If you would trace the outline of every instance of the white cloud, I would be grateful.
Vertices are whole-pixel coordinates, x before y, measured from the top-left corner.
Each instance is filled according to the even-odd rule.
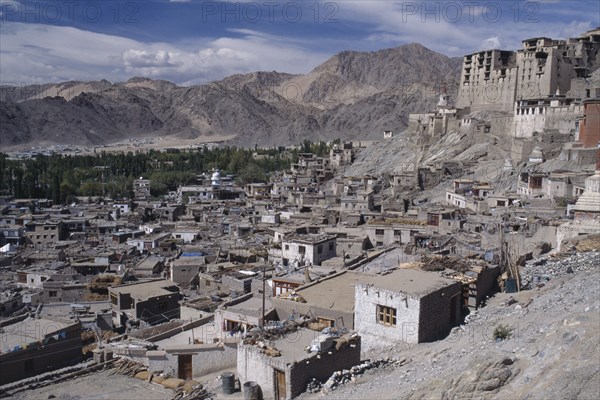
[[[495,37],[490,37],[482,41],[480,48],[483,50],[501,49],[503,47],[501,42],[498,36],[493,36]]]
[[[122,60],[127,68],[131,68],[162,67],[168,67],[179,66],[183,63],[176,60],[180,54],[174,53],[164,50],[159,50],[154,52],[143,50],[130,49],[124,52],[122,56]]]
[[[26,83],[56,81],[108,79],[112,81],[124,81],[133,76],[147,76],[153,78],[170,80],[180,84],[193,84],[216,80],[235,73],[244,73],[259,70],[274,70],[293,73],[306,73],[331,55],[310,48],[310,44],[249,30],[230,31],[230,36],[216,39],[198,38],[175,44],[155,42],[147,43],[118,36],[101,34],[70,27],[5,22],[0,29],[2,44],[0,51],[0,82],[5,83]]]
[[[565,38],[576,37],[594,28],[594,27],[590,21],[573,21],[564,27],[560,33],[560,38],[567,39]]]

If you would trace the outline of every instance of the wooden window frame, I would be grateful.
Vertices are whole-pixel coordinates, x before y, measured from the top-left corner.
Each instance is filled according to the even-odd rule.
[[[381,305],[377,305],[376,313],[377,323],[387,326],[397,326],[397,309],[395,308]]]

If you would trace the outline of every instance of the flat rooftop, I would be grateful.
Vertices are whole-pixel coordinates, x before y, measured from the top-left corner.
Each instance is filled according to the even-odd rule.
[[[415,296],[423,296],[442,288],[456,283],[456,281],[441,277],[438,272],[433,272],[411,269],[397,269],[387,274],[379,275],[368,274],[368,283],[373,284],[373,287],[400,292]]]
[[[160,296],[178,293],[165,289],[171,287],[177,287],[177,284],[169,280],[157,280],[153,281],[118,286],[109,288],[109,292],[120,293],[129,293],[134,299],[147,299],[145,298]]]
[[[335,239],[335,235],[331,235],[322,233],[320,234],[291,234],[284,237],[283,242],[294,242],[308,244],[315,244],[323,242],[330,240]]]
[[[352,313],[354,309],[355,299],[355,285],[360,284],[371,284],[377,288],[400,292],[413,296],[420,297],[446,286],[456,283],[456,281],[441,277],[438,272],[431,272],[408,269],[396,269],[384,275],[363,273],[355,271],[346,271],[305,288],[299,288],[295,291],[310,304],[321,307]]]
[[[319,337],[320,333],[307,328],[299,328],[298,330],[282,337],[274,341],[274,347],[282,353],[280,359],[291,363],[314,357],[318,354],[314,352],[306,353],[305,347],[310,346],[313,340]]]
[[[226,311],[243,314],[244,315],[258,317],[262,315],[262,298],[254,296],[246,300],[236,304],[227,307]],[[265,299],[265,310],[268,311],[273,308],[270,300],[267,296]]]
[[[177,259],[172,261],[172,265],[180,266],[193,265],[202,265],[206,264],[206,258],[203,254],[202,256],[183,256]]]

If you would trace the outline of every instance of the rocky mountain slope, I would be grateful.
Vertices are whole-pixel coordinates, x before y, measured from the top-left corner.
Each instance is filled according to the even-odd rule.
[[[435,103],[441,87],[445,85],[450,93],[456,90],[461,62],[460,58],[449,58],[417,44],[373,52],[341,52],[305,75],[293,75],[275,72],[258,72],[228,77],[220,81],[191,87],[180,87],[170,82],[135,77],[124,83],[111,83],[105,80],[94,82],[70,82],[19,87],[4,86],[0,88],[0,133],[2,149],[17,145],[62,143],[67,144],[104,144],[139,136],[173,135],[184,138],[236,135],[236,144],[265,146],[298,143],[305,139],[332,139],[338,137],[348,140],[378,139],[385,128],[401,132],[406,126],[409,112],[429,110]]]
[[[600,395],[600,250],[533,260],[524,267],[523,274],[537,281],[530,289],[514,294],[499,293],[488,301],[488,305],[469,315],[463,325],[454,329],[446,339],[437,342],[415,345],[398,345],[390,348],[372,350],[367,354],[373,359],[389,358],[396,360],[381,368],[368,371],[351,382],[335,387],[325,387],[318,393],[305,393],[301,399],[498,399],[597,399]],[[499,324],[511,329],[511,336],[504,340],[494,339],[494,330]]]

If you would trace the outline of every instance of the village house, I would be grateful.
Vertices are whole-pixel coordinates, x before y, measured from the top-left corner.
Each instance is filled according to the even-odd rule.
[[[0,226],[0,245],[9,244],[19,246],[24,244],[26,236],[25,235],[25,228],[22,226],[17,226],[13,225],[11,226]]]
[[[298,263],[298,265],[320,265],[322,261],[336,256],[336,238],[334,235],[320,234],[292,234],[282,238],[282,254],[281,262],[285,265],[292,263]]]
[[[188,256],[182,255],[182,256],[170,262],[170,279],[177,284],[183,287],[188,287],[192,281],[206,266],[207,262],[205,256]]]
[[[446,203],[459,208],[466,208],[476,212],[483,212],[487,211],[488,205],[486,199],[489,194],[493,193],[493,188],[489,183],[477,181],[470,179],[458,179],[453,181],[452,191],[446,191]]]
[[[398,342],[417,343],[438,340],[447,335],[451,328],[460,323],[462,306],[462,286],[459,282],[443,278],[434,273],[410,269],[398,269],[387,274],[362,276],[355,286],[354,325],[363,338],[363,344],[368,347],[379,347],[382,343],[391,344]]]
[[[65,274],[56,274],[42,283],[42,291],[39,295],[39,299],[42,303],[73,302],[85,301],[87,296],[89,293],[87,283],[76,280],[76,276]]]
[[[14,313],[19,310],[23,307],[23,296],[21,292],[15,291],[4,291],[0,293],[0,317],[8,316]]]
[[[367,191],[359,190],[355,192],[351,192],[349,189],[345,196],[341,197],[340,212],[346,213],[361,212],[366,212],[374,210],[374,190]]]
[[[329,267],[313,266],[307,266],[300,269],[288,271],[276,274],[271,278],[272,292],[272,296],[274,297],[294,291],[297,288],[311,282],[332,274],[336,272],[336,270]]]
[[[345,143],[341,144],[342,145],[336,144],[333,145],[330,151],[330,162],[333,167],[337,169],[343,166],[352,164],[354,160],[354,153],[353,146],[352,142]]]
[[[139,252],[144,253],[148,252],[153,249],[159,247],[160,243],[164,240],[171,237],[171,233],[163,232],[144,236],[136,238],[127,239],[127,244],[136,248]]]
[[[466,221],[462,214],[459,210],[443,208],[441,209],[430,209],[426,211],[427,219],[427,230],[429,234],[439,234],[437,235],[451,234],[463,228]]]
[[[193,226],[177,226],[171,233],[172,238],[180,240],[185,244],[191,243],[200,238],[201,234],[201,228]]]
[[[247,332],[254,327],[262,326],[263,310],[262,296],[259,296],[252,293],[249,293],[233,299],[220,305],[215,311],[214,316],[215,327],[221,332],[223,336],[234,336],[239,339]],[[278,320],[276,311],[272,306],[270,299],[266,297],[265,301],[264,322]]]
[[[517,193],[525,196],[532,197],[544,194],[543,187],[543,181],[546,174],[533,172],[529,173],[524,171],[520,176],[518,183]]]
[[[137,201],[145,201],[150,199],[150,187],[151,187],[149,179],[144,179],[141,177],[133,181],[133,185],[134,199]]]
[[[427,229],[425,221],[421,221],[401,218],[389,218],[384,220],[377,220],[373,219],[368,222],[364,229],[371,243],[376,247],[381,247],[393,245],[410,243],[412,237],[416,234],[426,232]]]
[[[134,267],[134,273],[137,278],[147,278],[158,277],[163,271],[165,267],[165,257],[156,257],[152,256],[146,258]]]
[[[174,282],[167,280],[153,280],[155,281],[142,282],[117,286],[109,288],[109,297],[111,304],[113,323],[114,327],[123,327],[128,320],[141,320],[151,325],[179,318],[180,314],[180,310],[179,301],[181,297],[178,286]]]
[[[175,336],[163,339],[157,342],[158,349],[144,351],[148,364],[148,370],[155,373],[163,373],[187,380],[203,377],[209,374],[235,367],[236,363],[236,344],[229,341],[225,342],[217,338],[215,342],[207,341],[209,335],[201,334],[212,329],[212,325],[208,323],[197,328],[194,327],[195,323],[191,323],[179,329],[187,329]],[[194,338],[190,341],[186,341],[185,334],[189,339]]]
[[[272,184],[258,183],[253,183],[246,185],[246,197],[255,200],[261,200],[270,199],[270,195],[272,188]]]
[[[305,391],[308,383],[313,379],[325,381],[336,371],[350,368],[361,362],[361,337],[353,332],[343,335],[333,333],[326,334],[302,328],[298,331],[290,334],[290,337],[283,336],[273,341],[271,348],[264,349],[259,345],[251,341],[247,341],[238,344],[237,365],[237,372],[242,385],[250,381],[258,385],[263,398],[268,399],[284,400],[293,399]]]
[[[317,319],[319,323],[330,327],[354,329],[354,286],[360,280],[361,274],[357,274],[350,271],[343,271],[303,285],[291,291],[270,299],[280,319],[284,320],[294,315],[308,315]]]
[[[208,186],[179,186],[177,190],[177,200],[186,204],[191,204],[204,202],[209,201],[213,199],[213,192],[212,187]]]
[[[515,193],[495,193],[497,194],[492,194],[487,197],[488,209],[503,208],[501,209],[507,208],[513,205],[520,205],[520,196]]]
[[[25,224],[26,234],[27,237],[30,242],[36,245],[43,245],[53,243],[57,241],[67,239],[66,231],[63,222],[60,220],[50,220],[38,221],[32,221]]]

